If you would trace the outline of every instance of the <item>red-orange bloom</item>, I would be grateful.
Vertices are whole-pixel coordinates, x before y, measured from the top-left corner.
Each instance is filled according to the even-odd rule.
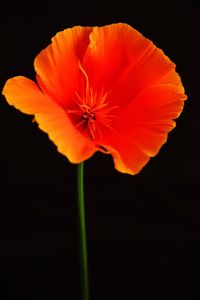
[[[66,156],[73,163],[79,163],[89,158],[97,151],[101,151],[105,153],[110,153],[113,157],[116,169],[124,173],[134,174],[138,173],[151,157],[156,155],[161,147],[166,141],[168,132],[176,125],[173,119],[177,118],[182,110],[184,101],[186,97],[179,75],[175,72],[175,66],[164,53],[151,42],[130,26],[126,24],[119,23],[101,27],[83,27],[77,26],[58,33],[53,38],[51,44],[36,57],[34,64],[37,75],[37,83],[24,77],[20,76],[9,79],[4,86],[3,92],[9,104],[13,105],[24,113],[34,115],[40,129],[46,132],[57,147],[59,152]]]

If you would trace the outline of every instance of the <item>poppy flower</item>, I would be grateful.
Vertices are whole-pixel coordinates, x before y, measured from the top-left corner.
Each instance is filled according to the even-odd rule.
[[[58,151],[67,157],[70,162],[79,163],[89,158],[97,151],[112,155],[116,169],[122,173],[135,174],[139,172],[151,157],[155,156],[166,141],[168,134],[175,126],[174,120],[180,115],[186,97],[180,78],[175,69],[175,64],[171,62],[169,58],[149,40],[128,24],[119,23],[100,27],[85,27],[77,26],[57,33],[52,39],[52,43],[36,57],[34,63],[37,83],[23,76],[19,76],[9,79],[4,86],[3,93],[9,104],[27,114],[34,115],[34,119],[41,130],[45,131],[57,147]]]

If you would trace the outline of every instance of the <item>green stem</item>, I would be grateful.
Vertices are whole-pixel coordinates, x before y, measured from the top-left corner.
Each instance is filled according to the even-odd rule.
[[[79,223],[79,231],[80,237],[79,235],[80,247],[80,258],[81,278],[82,298],[82,300],[89,300],[89,283],[87,253],[86,231],[85,218],[84,197],[84,188],[83,179],[84,163],[80,163],[78,166],[77,179],[78,199],[78,203]]]

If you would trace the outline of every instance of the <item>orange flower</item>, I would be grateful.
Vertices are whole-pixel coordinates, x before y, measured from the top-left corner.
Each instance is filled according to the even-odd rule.
[[[176,125],[173,119],[177,118],[181,113],[186,96],[179,76],[175,70],[175,66],[164,53],[151,42],[127,24],[118,23],[101,27],[83,27],[77,26],[58,33],[52,38],[52,43],[37,56],[34,63],[36,73],[37,83],[24,77],[20,76],[9,79],[4,86],[3,92],[9,104],[25,113],[33,115],[40,128],[47,133],[57,147],[59,152],[66,156],[73,163],[79,163],[89,158],[97,151],[112,154],[116,169],[124,173],[134,174],[138,173],[151,157],[156,155],[161,147],[166,141],[168,132]]]

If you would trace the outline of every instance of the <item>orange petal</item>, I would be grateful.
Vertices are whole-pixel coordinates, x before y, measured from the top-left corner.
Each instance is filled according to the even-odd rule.
[[[175,70],[175,66],[163,52],[152,44],[151,43],[144,56],[135,64],[133,55],[133,63],[130,64],[119,79],[112,91],[110,95],[111,100],[118,103],[123,106],[127,105],[131,100],[139,95],[148,89],[154,86],[163,85],[173,85],[181,93],[185,93],[179,76]]]
[[[87,73],[90,81],[90,85],[96,90],[103,87],[107,90],[111,88],[119,76],[121,77],[124,69],[126,69],[132,60],[133,56],[133,52],[135,51],[136,57],[133,59],[137,59],[137,56],[141,56],[146,48],[146,40],[142,40],[143,43],[140,43],[141,37],[140,33],[135,30],[127,24],[120,23],[118,24],[114,24],[101,27],[94,27],[92,32],[90,34],[90,43],[85,54],[83,61],[83,66]]]
[[[179,84],[179,78],[175,71],[175,66],[163,52],[162,50],[158,49],[155,45],[136,30],[127,24],[120,23],[101,27],[94,27],[94,28],[90,35],[90,43],[86,51],[83,62],[84,69],[85,69],[90,81],[90,85],[96,90],[103,88],[109,92],[109,98],[112,105],[117,105],[124,106],[136,96],[153,85],[161,83]]]
[[[160,149],[162,145],[166,142],[168,133],[174,128],[175,124],[173,120],[179,116],[182,110],[184,101],[187,97],[182,93],[180,93],[180,88],[172,85],[163,85],[153,87],[138,96],[125,108],[119,113],[113,125],[113,132],[98,143],[110,151],[114,159],[116,169],[124,173],[135,174],[139,172],[144,166],[148,162],[149,158],[156,155]]]
[[[86,27],[77,26],[65,30],[56,34],[52,39],[52,43],[37,56],[34,63],[38,82],[43,92],[48,93],[54,99],[63,107],[66,107],[70,99],[78,89],[79,87],[81,73],[79,67],[79,62],[82,58],[86,48],[89,42],[89,34],[92,28]]]
[[[84,138],[72,124],[63,108],[62,108],[48,96],[43,94],[34,82],[24,77],[19,76],[9,79],[6,83],[3,90],[3,94],[6,98],[9,104],[25,113],[35,115],[35,119],[38,123],[40,129],[47,133],[49,137],[57,147],[59,152],[66,156],[71,163],[78,163],[88,158],[96,151],[93,145],[89,140]]]
[[[181,93],[181,87],[183,90],[183,87],[176,86],[172,84],[163,84],[161,85],[153,86],[140,93],[137,97],[133,98],[131,102],[119,112],[115,123],[114,128],[128,127],[133,125],[161,121],[159,120],[166,121],[176,119],[180,114],[183,108],[184,102],[188,97],[184,94],[184,89]]]
[[[134,141],[127,140],[124,136],[121,136],[120,138],[122,142],[126,143],[127,147],[126,148],[121,145],[113,143],[113,148],[109,146],[105,146],[112,156],[114,160],[115,168],[117,170],[121,172],[122,173],[133,175],[137,174],[148,161],[149,161],[150,157],[146,155],[138,149],[137,145],[134,144]]]

